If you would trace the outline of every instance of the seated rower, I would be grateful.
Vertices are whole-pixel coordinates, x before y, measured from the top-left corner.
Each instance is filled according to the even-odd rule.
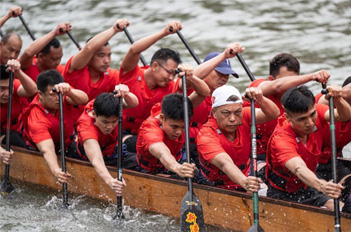
[[[243,107],[243,102],[242,97],[239,92],[235,87],[225,85],[216,89],[212,95],[212,111],[207,123],[203,125],[198,134],[196,140],[201,166],[202,173],[209,181],[213,182],[222,188],[244,191],[259,191],[261,180],[256,177],[248,176],[250,171],[250,156],[251,152],[250,139],[251,120],[250,107]],[[279,109],[272,101],[263,96],[262,91],[258,88],[251,87],[246,90],[248,97],[254,99],[257,104],[262,108],[256,108],[256,123],[259,124],[275,119],[279,114]]]
[[[146,171],[154,174],[163,173],[175,173],[181,177],[194,177],[195,164],[190,164],[186,162],[182,164],[178,163],[182,157],[182,148],[185,142],[185,135],[183,96],[180,94],[170,94],[163,98],[162,103],[158,103],[152,108],[151,115],[142,124],[138,132],[137,147],[137,160],[140,167]],[[193,114],[193,108],[199,105],[206,97],[195,91],[188,97],[188,116],[190,121]],[[186,73],[187,82],[194,78],[192,66],[183,64],[179,66],[180,71],[179,75],[182,76]]]
[[[23,112],[21,119],[22,118],[24,129],[23,136],[27,143],[27,147],[34,150],[38,150],[43,153],[44,158],[48,165],[52,173],[60,184],[66,183],[71,176],[69,173],[64,173],[59,166],[58,163],[56,154],[59,154],[60,143],[59,116],[59,98],[57,93],[53,92],[53,88],[62,93],[64,97],[63,100],[64,124],[65,132],[65,147],[66,151],[69,149],[74,137],[74,128],[72,118],[72,110],[74,105],[78,105],[85,104],[88,100],[87,95],[82,91],[74,89],[67,83],[65,83],[61,74],[56,70],[49,70],[39,74],[37,80],[38,94]]]
[[[0,134],[3,135],[6,133],[7,125],[8,102],[9,100],[9,83],[10,71],[17,77],[13,82],[11,122],[11,129],[10,144],[21,147],[27,147],[22,137],[22,134],[20,128],[20,121],[19,117],[23,109],[22,106],[22,102],[23,98],[32,97],[37,93],[37,88],[36,83],[27,76],[21,69],[21,65],[19,61],[13,59],[7,61],[7,66],[1,65],[0,84],[0,120],[1,124],[0,129]]]
[[[283,116],[279,118],[278,123],[268,143],[267,155],[266,178],[268,181],[268,187],[267,196],[274,198],[318,206],[324,206],[331,210],[333,209],[333,202],[332,197],[336,199],[340,197],[343,187],[339,184],[319,179],[314,172],[321,154],[323,136],[325,136],[324,128],[328,127],[329,115],[328,106],[319,104],[315,104],[315,98],[311,91],[305,86],[291,88],[283,95],[282,101],[285,112]],[[341,96],[341,88],[337,86],[327,86],[328,96],[333,96],[336,108],[334,111],[335,117],[335,121],[345,121],[350,120],[351,109]]]
[[[175,80],[176,76],[175,69],[180,65],[181,61],[179,54],[175,51],[168,48],[161,48],[154,53],[151,59],[150,65],[140,68],[138,64],[141,53],[146,50],[159,40],[182,29],[181,23],[177,21],[169,22],[166,27],[155,33],[139,40],[132,44],[122,61],[120,69],[120,82],[127,85],[132,93],[138,96],[139,104],[136,108],[124,110],[123,119],[123,128],[125,131],[124,143],[128,146],[128,151],[132,152],[136,152],[136,146],[137,132],[142,122],[149,117],[151,108],[157,103],[161,102],[163,98],[168,94],[182,91],[182,82],[181,77]],[[206,97],[209,93],[208,88],[205,82],[194,76],[187,83],[187,88],[190,89],[192,88],[200,94]]]
[[[118,133],[119,98],[121,95],[123,99],[123,105],[125,108],[138,106],[138,101],[135,95],[130,92],[127,86],[123,85],[117,85],[115,90],[117,90],[117,94],[109,93],[101,93],[98,97],[87,104],[83,113],[77,121],[77,132],[78,138],[76,147],[78,152],[77,158],[90,161],[100,178],[114,191],[118,194],[120,194],[125,184],[112,177],[105,166],[112,161],[116,161],[118,154]],[[123,162],[121,166],[126,167]]]
[[[71,30],[71,26],[69,22],[58,24],[56,28],[45,35],[37,39],[30,44],[21,55],[19,59],[22,65],[22,70],[36,82],[37,77],[41,72],[52,69],[57,69],[61,74],[63,73],[64,65],[60,65],[63,54],[62,50],[62,46],[56,36],[62,35]]]

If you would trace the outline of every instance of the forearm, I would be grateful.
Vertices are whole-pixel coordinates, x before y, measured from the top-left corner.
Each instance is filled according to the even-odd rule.
[[[335,120],[338,121],[347,121],[351,119],[351,108],[349,104],[341,97],[337,97],[339,98],[334,98],[334,104],[336,108],[337,109],[334,109]]]
[[[129,52],[133,55],[138,55],[142,52],[146,50],[155,43],[167,35],[168,34],[164,33],[164,29],[162,29],[162,30],[154,34],[141,39],[135,42],[130,48]]]
[[[5,16],[4,14],[4,16],[0,18],[0,28],[5,24],[7,20],[11,18],[7,13]]]
[[[194,69],[194,76],[195,74],[198,78],[203,79],[211,73],[222,61],[226,59],[225,55],[226,54],[222,53],[217,56],[201,64]]]
[[[179,173],[179,169],[181,165],[177,162],[175,158],[171,153],[168,147],[162,142],[158,142],[151,145],[149,148],[150,153],[160,161],[165,167],[166,169],[178,174]]]
[[[14,73],[19,80],[20,80],[22,88],[21,86],[19,90],[18,91],[18,95],[22,97],[29,97],[34,96],[37,92],[37,86],[35,82],[26,74],[20,69],[19,69],[14,72]]]
[[[278,117],[280,113],[280,111],[279,109],[274,102],[265,97],[262,97],[262,99],[258,101],[256,101],[260,108],[255,110],[258,111],[262,111],[260,112],[264,115],[262,117],[259,112],[256,115],[257,124],[260,124],[274,119]]]
[[[221,171],[222,171],[234,182],[238,184],[244,188],[244,184],[247,177],[243,174],[239,168],[232,162],[228,162],[222,166]]]
[[[345,100],[350,104],[351,104],[351,83],[349,84],[348,84],[342,88],[342,95]]]
[[[69,94],[67,94],[69,104],[74,105],[83,105],[87,103],[89,99],[86,93],[80,90],[76,89],[72,89]]]
[[[96,172],[101,179],[108,185],[109,185],[108,183],[112,180],[110,179],[114,179],[109,172],[106,167],[103,159],[101,154],[101,157],[94,157],[94,159],[90,160]]]
[[[206,97],[209,95],[210,95],[210,90],[208,86],[204,81],[199,78],[195,76],[194,76],[190,79],[190,83],[189,87],[194,89],[194,91],[198,93],[198,95]]]
[[[316,175],[308,168],[304,166],[300,167],[302,166],[296,168],[294,174],[305,184],[322,192],[322,183],[326,182],[325,181],[321,179],[318,179]]]
[[[132,93],[131,92],[127,93],[124,97],[124,101],[125,105],[124,103],[125,108],[133,108],[137,106],[138,106],[139,103],[138,98]]]

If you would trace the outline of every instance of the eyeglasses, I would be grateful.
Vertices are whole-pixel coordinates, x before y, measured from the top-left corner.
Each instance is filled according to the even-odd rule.
[[[159,66],[165,70],[168,74],[172,75],[176,75],[176,74],[175,70],[170,70],[164,67],[160,62],[156,61]]]

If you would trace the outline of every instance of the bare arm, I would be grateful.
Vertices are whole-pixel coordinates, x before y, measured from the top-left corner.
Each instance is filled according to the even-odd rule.
[[[314,188],[323,193],[327,196],[334,198],[338,198],[341,194],[341,190],[344,188],[339,184],[335,184],[331,182],[326,182],[325,180],[319,179],[316,176],[306,165],[304,161],[299,157],[295,157],[287,161],[285,165],[287,169],[299,178],[302,182],[311,187]]]
[[[132,70],[137,66],[140,56],[141,52],[145,51],[147,49],[159,40],[168,35],[174,33],[178,30],[182,30],[182,26],[180,22],[174,21],[175,22],[170,22],[165,28],[160,31],[156,33],[141,39],[132,44],[130,48],[124,57],[121,64],[121,69],[122,67],[123,71],[122,75]],[[173,28],[172,33],[170,30],[171,26]]]
[[[51,172],[60,183],[67,183],[68,179],[72,176],[68,173],[64,173],[60,167],[59,168],[57,157],[55,152],[55,148],[54,143],[52,139],[48,139],[36,144],[36,145],[41,153],[42,151],[45,160],[48,165]]]
[[[192,177],[194,176],[195,164],[191,164],[187,163],[179,164],[171,153],[168,147],[162,142],[158,142],[153,144],[149,147],[149,149],[150,153],[158,159],[159,159],[162,164],[169,170],[177,174],[182,177]]]
[[[199,95],[206,97],[210,94],[210,90],[207,84],[202,80],[194,75],[194,71],[191,65],[187,64],[181,64],[183,65],[179,65],[178,69],[181,71],[178,75],[178,79],[179,78],[185,75],[186,75],[187,89],[194,89],[198,94]],[[183,84],[182,85],[183,80],[183,78],[179,83],[179,87],[178,85],[179,90],[180,90],[184,89],[182,88]]]
[[[69,68],[69,73],[73,72],[73,71],[81,69],[87,65],[93,56],[96,51],[107,43],[116,33],[121,32],[124,28],[128,26],[129,24],[128,20],[124,19],[117,19],[113,26],[106,30],[93,37],[83,48],[80,52],[73,57],[71,64]]]
[[[343,92],[342,88],[339,86],[332,85],[327,87],[328,93],[326,96],[328,98],[331,96],[335,97],[334,98],[334,105],[336,108],[334,109],[334,113],[335,121],[347,121],[351,119],[351,108],[350,106],[345,100],[342,96]],[[325,112],[324,118],[328,121],[330,121],[330,117],[329,112]]]
[[[327,71],[323,70],[317,72],[309,74],[296,76],[288,76],[279,78],[271,81],[267,81],[260,83],[258,87],[262,90],[264,96],[268,96],[276,94],[282,94],[288,90],[289,89],[293,87],[301,85],[310,81],[317,81],[321,83],[326,83],[330,76],[330,75]]]
[[[195,75],[201,79],[203,79],[207,76],[223,61],[228,58],[230,58],[235,57],[237,52],[241,53],[244,52],[245,48],[243,47],[238,43],[232,43],[234,44],[229,44],[224,51],[217,56],[201,64],[195,68],[194,73]]]
[[[66,99],[68,104],[73,105],[83,105],[87,103],[88,102],[88,98],[87,94],[83,91],[77,89],[73,89],[68,83],[63,82],[63,83],[56,84],[54,87],[57,91],[62,93],[62,94],[67,96],[67,98]]]
[[[19,57],[19,61],[20,61],[22,65],[22,69],[26,69],[30,67],[33,57],[43,49],[50,41],[56,37],[56,36],[65,34],[66,32],[71,30],[71,26],[69,22],[65,22],[67,23],[60,23],[56,28],[47,34],[39,38],[32,42],[30,46],[25,49],[24,53]]]
[[[211,164],[214,165],[226,174],[230,179],[231,180],[236,183],[243,187],[246,190],[256,192],[260,189],[260,187],[259,183],[261,182],[258,178],[254,177],[246,177],[241,171],[234,163],[233,161],[227,153],[221,153],[217,155],[212,159]]]
[[[37,86],[35,82],[27,75],[21,70],[21,65],[19,61],[17,60],[9,60],[7,64],[8,66],[8,71],[12,71],[20,81],[21,83],[20,87],[18,89],[18,95],[22,97],[29,97],[34,96],[37,92]]]
[[[111,176],[111,175],[107,169],[103,159],[103,157],[99,143],[94,139],[87,139],[83,144],[85,152],[89,160],[90,161],[99,177],[114,191],[118,194],[122,194],[123,189],[125,185],[124,180],[123,182],[119,181]]]
[[[22,8],[19,6],[14,6],[10,8],[9,12],[2,17],[0,19],[0,29],[6,22],[6,21],[12,17],[17,17],[22,14]]]
[[[117,91],[117,94],[116,92],[115,97],[119,97],[122,96],[123,100],[123,107],[126,108],[132,108],[136,107],[139,103],[138,99],[134,94],[129,91],[129,87],[128,86],[123,84],[120,84],[115,86],[115,91]]]

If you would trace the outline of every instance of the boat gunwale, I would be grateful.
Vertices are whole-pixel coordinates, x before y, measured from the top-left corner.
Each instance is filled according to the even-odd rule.
[[[315,206],[308,205],[271,198],[263,196],[259,196],[260,203],[265,203],[278,205],[285,206],[297,209],[329,215],[334,215],[334,212],[330,210]],[[139,172],[132,170],[127,169],[123,169],[123,173],[134,176],[148,179],[152,179],[157,181],[170,183],[183,186],[187,186],[187,182],[184,180],[175,179],[157,175]],[[230,190],[212,186],[202,185],[194,183],[194,191],[199,190],[209,191],[241,198],[251,199],[252,195],[242,192]],[[19,152],[26,153],[37,156],[42,156],[42,153],[38,151],[30,150],[24,148],[12,146],[11,149],[15,152]],[[93,167],[89,161],[85,161],[69,157],[66,157],[66,161],[93,168]],[[347,219],[351,219],[351,214],[341,212],[341,217]],[[117,172],[117,167],[111,166],[106,166],[108,170],[113,172]],[[2,173],[0,176],[3,176]]]

